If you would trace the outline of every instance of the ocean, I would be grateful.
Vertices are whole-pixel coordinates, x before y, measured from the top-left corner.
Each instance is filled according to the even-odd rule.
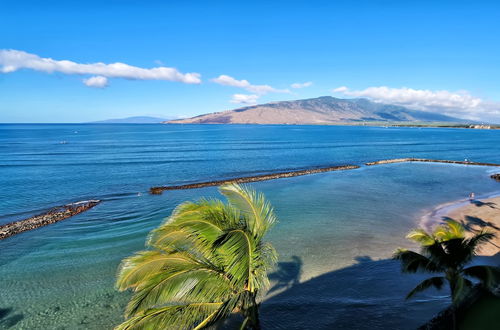
[[[118,265],[123,258],[143,248],[147,233],[164,220],[180,202],[205,197],[220,197],[216,187],[189,190],[167,191],[160,195],[149,195],[150,186],[172,185],[310,168],[363,163],[383,159],[410,157],[500,163],[500,130],[475,130],[451,128],[419,128],[324,126],[234,125],[30,124],[0,124],[0,224],[25,218],[55,206],[90,199],[100,199],[104,202],[89,211],[63,221],[0,241],[0,328],[19,329],[109,329],[120,323],[130,293],[118,293],[113,286]],[[403,237],[411,228],[419,226],[420,218],[442,204],[462,200],[472,191],[478,198],[500,194],[500,184],[489,178],[489,174],[499,172],[499,168],[464,165],[421,163],[403,163],[382,165],[253,183],[249,185],[265,194],[275,208],[279,221],[268,236],[280,255],[278,267],[271,275],[272,288],[263,298],[261,317],[264,329],[413,329],[424,323],[449,303],[447,291],[429,291],[408,302],[403,298],[423,276],[401,274],[397,263],[390,258],[396,247],[414,247]]]

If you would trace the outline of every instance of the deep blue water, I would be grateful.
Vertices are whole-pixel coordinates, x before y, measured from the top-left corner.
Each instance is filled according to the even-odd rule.
[[[0,223],[20,219],[54,206],[86,199],[103,199],[103,203],[91,210],[62,222],[0,241],[0,308],[9,311],[0,322],[0,327],[54,329],[107,329],[118,323],[128,296],[113,289],[114,274],[121,259],[142,248],[148,231],[160,223],[179,202],[204,196],[217,196],[216,188],[166,192],[159,197],[147,194],[149,186],[195,182],[293,169],[349,164],[360,165],[368,161],[390,158],[414,157],[478,161],[500,163],[500,130],[477,130],[434,128],[397,128],[310,126],[198,125],[60,125],[0,125]],[[354,327],[362,329],[411,329],[424,322],[447,303],[446,292],[430,292],[409,303],[402,299],[418,277],[399,274],[397,265],[388,259],[396,247],[409,245],[404,238],[405,232],[417,225],[420,217],[440,204],[464,198],[472,191],[481,196],[500,193],[500,185],[487,177],[498,168],[418,163],[385,165],[255,183],[253,187],[264,192],[274,205],[280,221],[268,237],[279,250],[282,272],[271,277],[278,286],[266,297],[263,307],[263,324],[268,328],[320,328],[345,327],[360,314],[365,320]]]

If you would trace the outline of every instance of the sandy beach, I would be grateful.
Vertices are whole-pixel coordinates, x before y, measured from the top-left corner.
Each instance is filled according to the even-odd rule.
[[[469,236],[484,230],[495,233],[496,237],[489,243],[483,245],[479,250],[480,255],[491,256],[500,252],[500,197],[496,197],[485,199],[477,199],[470,201],[462,202],[454,207],[448,205],[435,212],[424,221],[430,225],[430,219],[440,220],[450,218],[462,223],[467,230]]]

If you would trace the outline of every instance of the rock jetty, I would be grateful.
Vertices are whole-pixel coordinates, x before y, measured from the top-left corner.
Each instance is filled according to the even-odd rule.
[[[466,165],[487,166],[500,166],[500,164],[492,163],[476,162],[465,160],[463,161],[445,160],[426,159],[420,158],[401,158],[397,159],[382,160],[371,162],[366,163],[365,165],[369,166],[383,164],[397,163],[410,162],[426,162],[437,163],[458,164]]]
[[[88,210],[101,202],[100,200],[90,200],[88,201],[83,201],[62,206],[55,207],[44,213],[22,220],[17,221],[2,225],[0,225],[0,240],[26,231],[31,230],[57,222],[68,218]]]
[[[163,191],[168,190],[174,190],[193,189],[213,186],[217,186],[230,183],[245,183],[261,181],[306,175],[311,174],[319,173],[342,170],[347,170],[359,168],[357,165],[342,165],[344,166],[339,166],[320,168],[274,173],[254,176],[242,177],[224,180],[209,181],[182,185],[164,186],[154,187],[150,188],[150,194],[162,194]]]

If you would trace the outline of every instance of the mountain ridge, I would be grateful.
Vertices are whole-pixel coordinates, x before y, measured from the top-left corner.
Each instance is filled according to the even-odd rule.
[[[163,122],[169,124],[175,123],[184,124],[327,124],[376,122],[439,122],[464,123],[470,121],[436,113],[411,109],[397,105],[378,103],[363,98],[349,99],[342,99],[329,96],[321,96],[321,97],[288,101],[279,101],[262,104],[247,106],[235,109],[195,116],[190,118],[171,120]]]
[[[147,116],[131,116],[133,117],[120,118],[110,119],[98,121],[89,122],[89,123],[94,124],[109,124],[113,123],[114,124],[118,123],[139,124],[155,124],[164,122],[169,120],[169,118],[163,118]]]

